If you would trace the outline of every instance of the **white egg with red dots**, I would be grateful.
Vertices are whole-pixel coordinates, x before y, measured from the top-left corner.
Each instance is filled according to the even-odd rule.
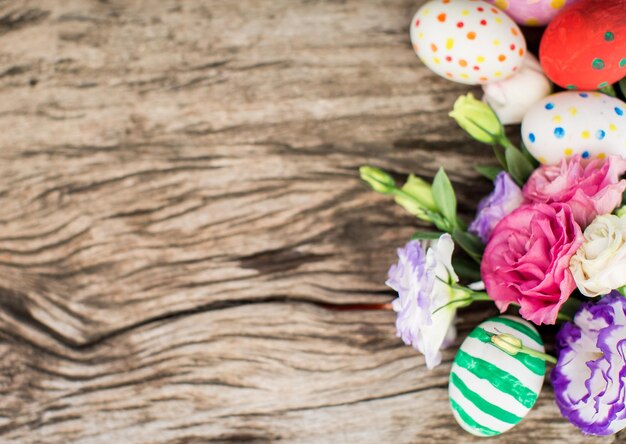
[[[485,1],[477,0],[433,0],[423,5],[414,16],[410,28],[410,35],[414,50],[422,62],[436,74],[453,81],[466,84],[484,84],[503,80],[513,75],[521,68],[526,52],[526,42],[517,24],[501,10]]]
[[[542,164],[556,164],[562,159],[578,154],[583,158],[603,158],[611,154],[626,156],[626,104],[618,99],[599,92],[581,92],[567,91],[550,95],[533,105],[523,118],[521,130],[523,142],[530,153]]]

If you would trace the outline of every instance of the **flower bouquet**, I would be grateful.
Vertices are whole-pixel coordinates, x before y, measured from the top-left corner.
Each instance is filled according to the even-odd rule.
[[[475,166],[478,172],[493,182],[493,192],[479,203],[476,216],[469,224],[458,216],[454,188],[443,168],[430,181],[410,175],[400,187],[389,174],[371,165],[360,168],[361,177],[377,192],[392,196],[398,204],[422,221],[432,224],[437,231],[418,231],[406,245],[398,249],[398,262],[390,267],[386,284],[399,294],[390,306],[397,314],[397,336],[423,354],[429,370],[441,363],[441,350],[455,341],[455,311],[478,301],[492,301],[503,315],[485,320],[466,337],[457,352],[450,372],[449,394],[452,413],[463,429],[477,436],[493,436],[511,429],[531,410],[540,392],[547,367],[561,414],[586,434],[609,435],[626,428],[626,178],[626,104],[620,98],[620,81],[626,74],[626,1],[525,1],[435,0],[422,5],[411,22],[411,40],[420,59],[437,74],[462,83],[483,85],[483,102],[468,94],[458,99],[449,115],[473,138],[492,147],[499,166]],[[517,24],[548,25],[540,42],[539,61],[527,51],[525,37]],[[555,345],[557,356],[548,355],[536,326],[560,324]],[[521,123],[521,143],[518,147],[506,137],[502,124]],[[551,94],[555,84],[564,90]]]

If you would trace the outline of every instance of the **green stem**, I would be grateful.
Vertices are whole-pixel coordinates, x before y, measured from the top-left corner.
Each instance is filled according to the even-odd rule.
[[[504,152],[498,144],[493,144],[492,146],[494,154],[496,158],[502,167],[505,171],[508,169],[506,159],[504,153]]]
[[[432,312],[432,315],[445,308],[451,305],[459,304],[465,307],[476,301],[491,301],[491,299],[486,292],[476,292],[466,287],[455,284],[451,284],[446,282],[441,279],[437,278],[439,280],[445,283],[454,290],[465,293],[466,297],[463,297],[458,299],[454,299],[443,305],[439,307]]]
[[[471,304],[472,301],[473,303],[473,299],[471,297],[467,297],[465,298],[455,299],[450,301],[447,303],[435,309],[431,314],[432,315],[436,314],[439,311],[451,305],[458,304],[463,304],[467,302]]]
[[[498,142],[505,150],[508,149],[512,149],[519,150],[507,137],[503,132],[501,136],[498,140]]]
[[[492,300],[486,292],[479,292],[471,291],[470,289],[473,301],[492,301]]]
[[[557,358],[551,355],[537,351],[533,349],[528,347],[522,346],[520,350],[521,353],[524,353],[528,355],[536,357],[550,363],[555,364],[557,363]]]

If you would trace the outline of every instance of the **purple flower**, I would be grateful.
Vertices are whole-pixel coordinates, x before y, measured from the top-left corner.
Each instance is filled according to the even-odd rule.
[[[498,174],[494,181],[494,191],[480,202],[478,206],[477,216],[470,226],[469,231],[479,236],[485,245],[489,240],[492,232],[499,221],[521,205],[524,199],[521,190],[508,174],[503,171]]]
[[[551,381],[554,388],[556,401],[563,416],[585,433],[595,435],[608,435],[616,433],[626,427],[626,299],[615,291],[595,303],[584,304],[574,317],[574,323],[567,323],[562,327],[557,336],[558,362],[551,374]]]
[[[420,241],[411,241],[398,250],[399,262],[391,266],[386,284],[398,292],[398,298],[393,301],[392,306],[397,315],[396,326],[398,335],[407,345],[411,345],[425,356],[426,366],[431,369],[438,365],[442,358],[440,349],[450,344],[457,335],[453,325],[456,309],[453,304],[437,311],[437,309],[446,305],[452,300],[454,292],[449,284],[457,282],[458,278],[451,265],[451,260],[454,244],[449,234],[444,234],[438,240],[432,241],[426,252]]]

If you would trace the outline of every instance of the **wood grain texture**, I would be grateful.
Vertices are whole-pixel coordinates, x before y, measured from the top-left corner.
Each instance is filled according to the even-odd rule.
[[[418,225],[408,214],[360,184],[355,169],[367,162],[403,175],[411,171],[431,178],[440,164],[446,167],[459,192],[461,212],[467,217],[488,186],[465,166],[492,160],[487,149],[470,141],[446,116],[455,98],[468,88],[435,77],[419,64],[409,45],[407,26],[418,4],[408,0],[328,1],[294,0],[202,1],[43,0],[0,3],[0,397],[0,441],[5,442],[312,442],[474,442],[454,422],[447,404],[447,377],[455,348],[445,353],[443,365],[428,373],[420,356],[396,340],[391,312],[335,311],[319,304],[387,303],[394,295],[382,284],[395,252]],[[561,419],[548,387],[523,424],[493,442],[615,442],[619,437],[589,440]],[[482,305],[459,316],[460,341],[473,325],[494,312]]]

